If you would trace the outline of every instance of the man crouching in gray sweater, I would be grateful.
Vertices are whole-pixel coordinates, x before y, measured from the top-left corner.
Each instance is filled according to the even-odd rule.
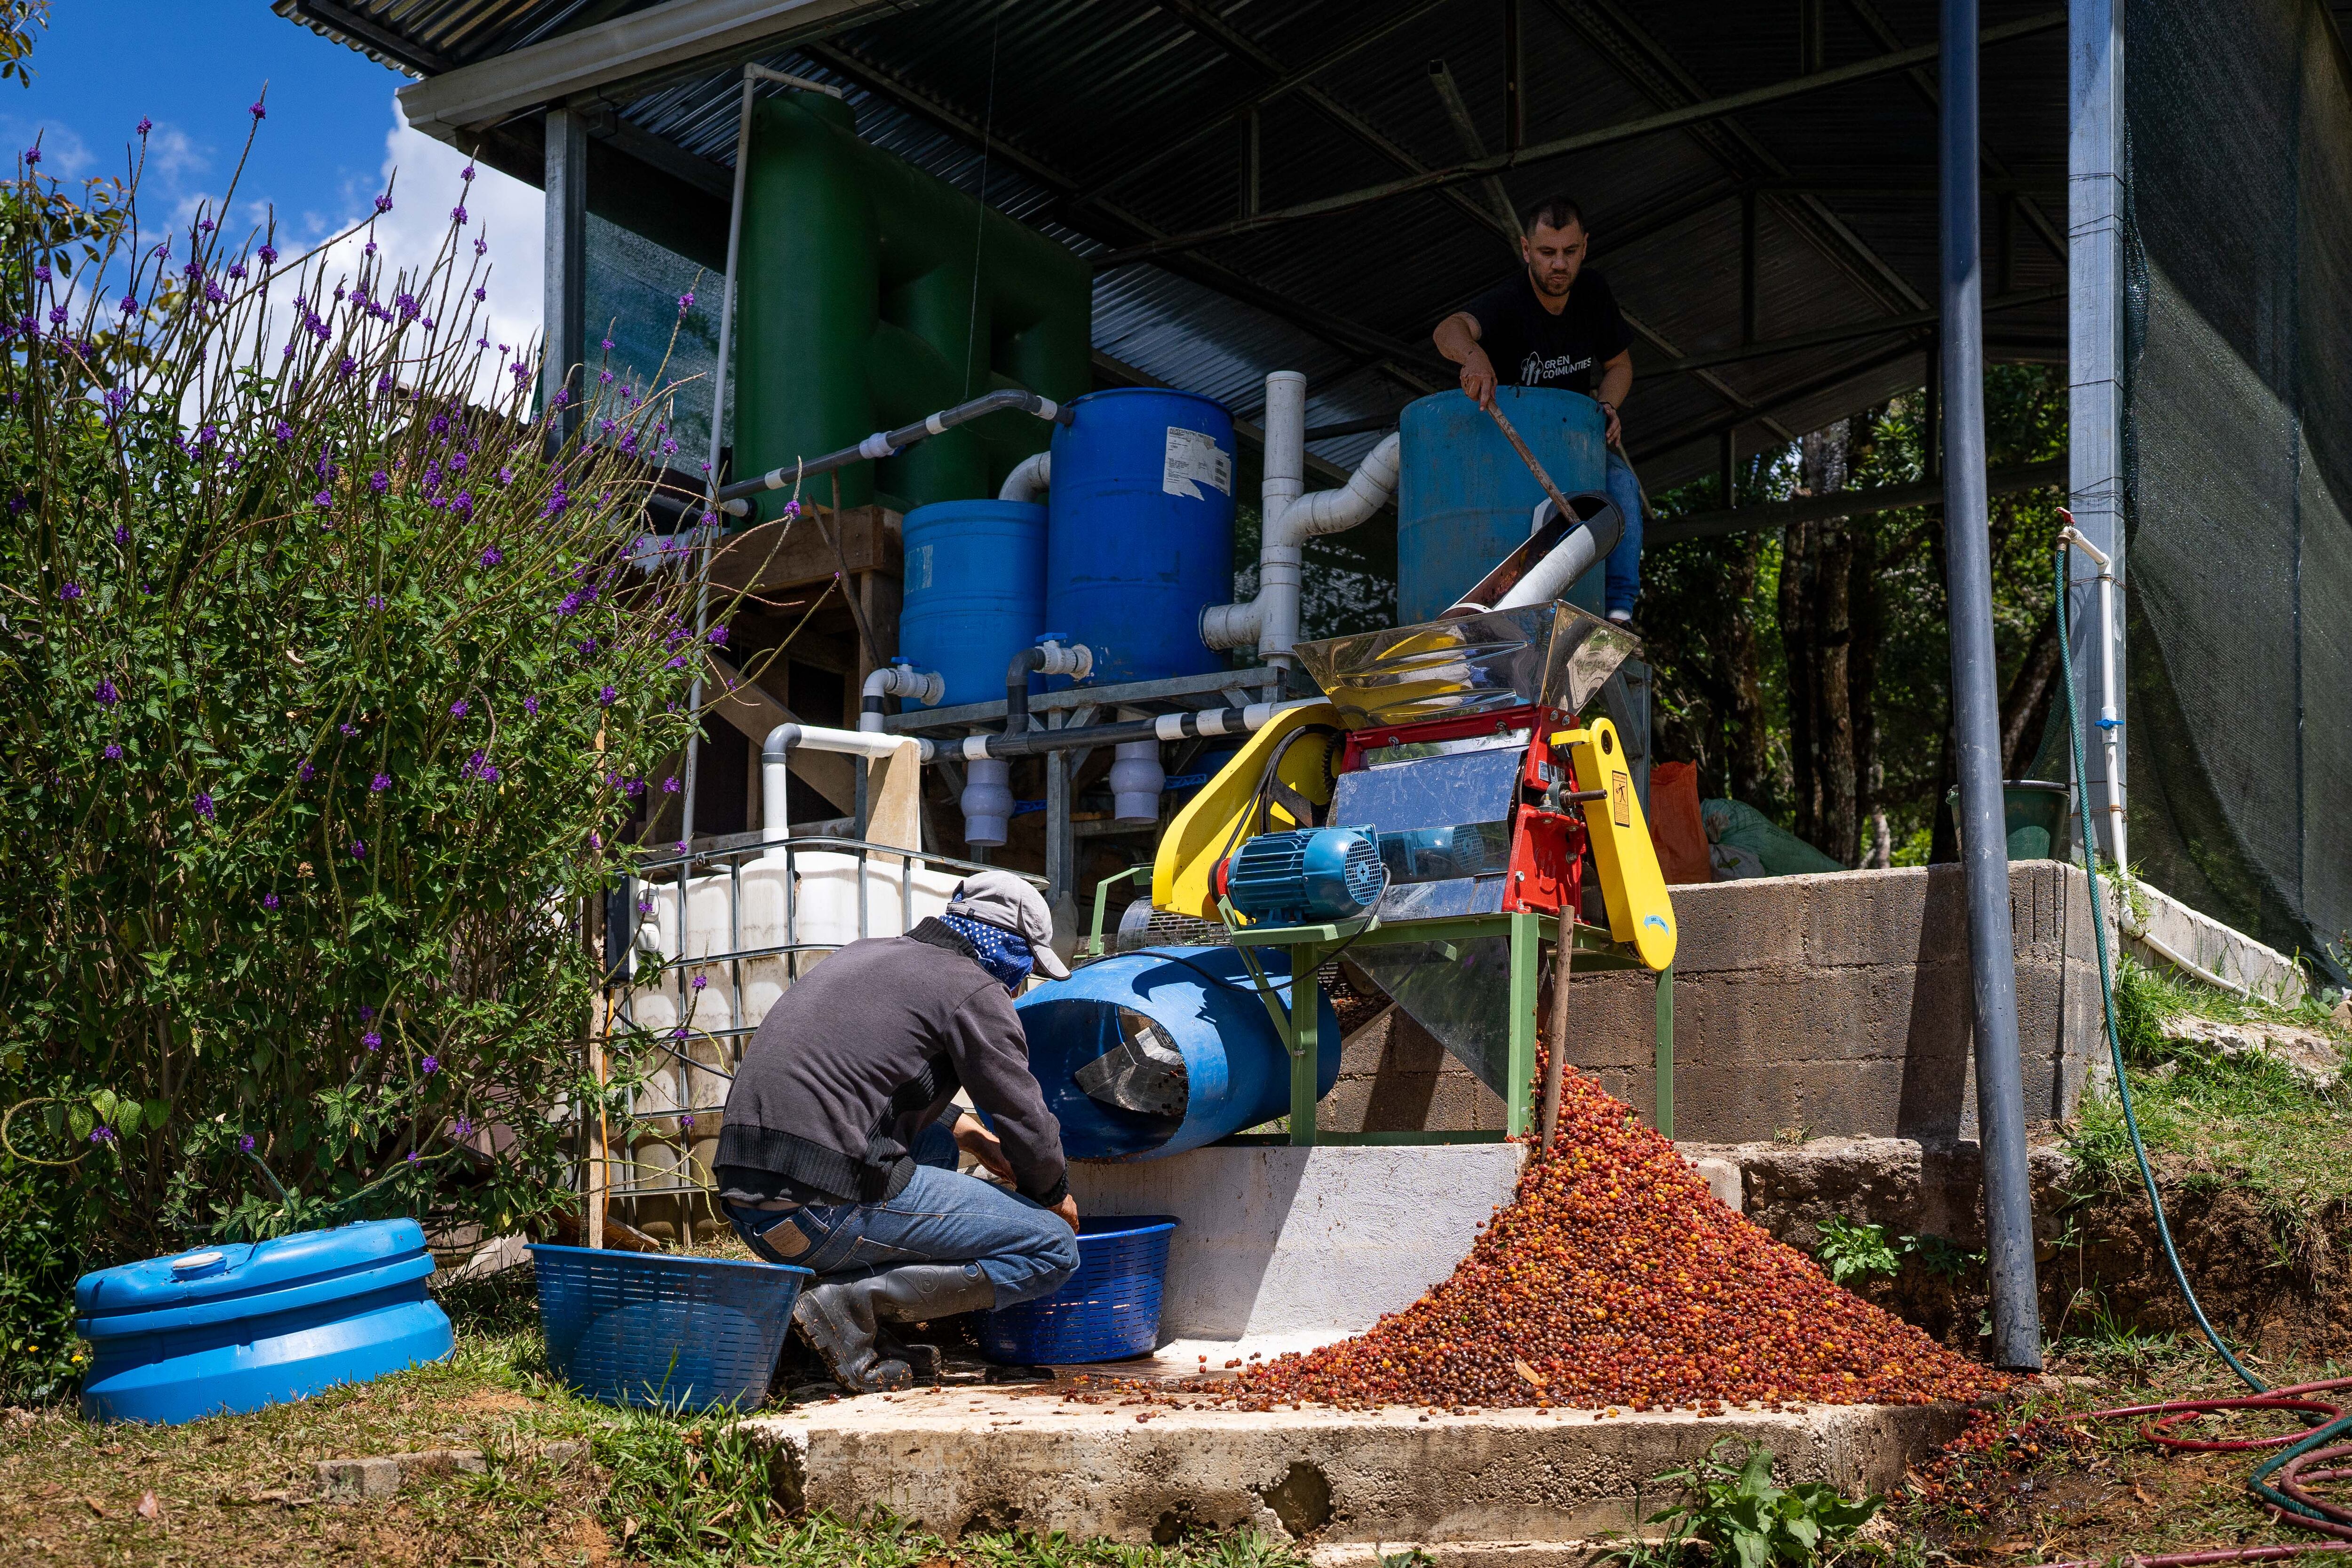
[[[927,918],[906,936],[857,941],[834,953],[787,988],[752,1037],[730,1087],[714,1167],[722,1203],[735,1228],[758,1256],[810,1269],[819,1277],[796,1301],[793,1322],[845,1389],[866,1393],[902,1387],[938,1372],[937,1348],[902,1343],[883,1324],[919,1322],[1049,1295],[1076,1270],[1076,1207],[1068,1193],[1058,1125],[1028,1069],[1025,1038],[1011,999],[1034,967],[1055,979],[1069,973],[1049,945],[1051,916],[1038,891],[1013,873],[994,870],[967,878],[941,918]],[[1017,1193],[955,1172],[958,1147],[1017,1187]],[[960,1085],[996,1129],[950,1103]]]

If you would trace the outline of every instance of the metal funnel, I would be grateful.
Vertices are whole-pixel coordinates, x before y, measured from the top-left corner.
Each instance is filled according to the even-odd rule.
[[[1351,729],[1402,725],[1538,704],[1572,713],[1580,710],[1622,662],[1639,652],[1639,640],[1622,628],[1561,601],[1299,643],[1294,651]]]

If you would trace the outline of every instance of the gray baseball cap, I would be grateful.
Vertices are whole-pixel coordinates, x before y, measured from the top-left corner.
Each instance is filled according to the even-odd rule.
[[[950,914],[979,920],[1016,934],[1029,944],[1037,971],[1054,980],[1069,977],[1068,967],[1052,948],[1053,928],[1052,914],[1043,896],[1032,883],[1009,871],[992,870],[970,875],[960,884],[947,908]]]

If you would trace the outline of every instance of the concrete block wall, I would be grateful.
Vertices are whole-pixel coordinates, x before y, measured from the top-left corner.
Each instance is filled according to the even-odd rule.
[[[1685,1140],[1738,1145],[1796,1137],[1899,1137],[1936,1144],[1976,1136],[1970,979],[1961,869],[1940,866],[1754,880],[1675,888],[1681,934],[1675,972],[1675,1134]],[[2104,1044],[2086,880],[2077,868],[2042,860],[2011,866],[2011,902],[2027,1117],[2039,1124],[2072,1118]],[[1335,1130],[1500,1126],[1502,1105],[1410,1020],[1393,1009],[1349,1039],[1339,1083],[1318,1116]],[[1654,984],[1648,974],[1616,971],[1579,977],[1568,1060],[1646,1114],[1654,1094]]]

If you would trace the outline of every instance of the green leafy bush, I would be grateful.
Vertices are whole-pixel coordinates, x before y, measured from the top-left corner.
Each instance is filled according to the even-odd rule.
[[[580,914],[632,861],[622,832],[650,774],[683,742],[693,632],[684,555],[632,549],[645,458],[671,451],[659,397],[589,374],[579,438],[559,446],[528,405],[537,355],[486,335],[487,263],[458,193],[445,243],[428,267],[394,275],[368,252],[348,277],[215,225],[230,195],[164,234],[142,225],[133,175],[71,200],[25,159],[0,189],[0,878],[12,893],[0,925],[0,1194],[29,1194],[45,1217],[38,1242],[8,1242],[0,1348],[16,1344],[73,1270],[217,1237],[248,1237],[377,1216],[434,1212],[508,1230],[546,1218],[567,1186],[569,1108],[604,1093],[580,1061],[600,972]],[[5,1348],[0,1386],[52,1381],[55,1365]],[[286,1200],[259,1183],[248,1155],[275,1169]]]
[[[1760,1446],[1745,1447],[1743,1439],[1726,1436],[1690,1468],[1660,1475],[1652,1485],[1683,1489],[1686,1501],[1651,1516],[1646,1522],[1669,1527],[1657,1546],[1630,1541],[1607,1555],[1629,1568],[1664,1568],[1692,1560],[1694,1544],[1706,1549],[1708,1561],[1721,1568],[1805,1568],[1833,1555],[1878,1511],[1884,1500],[1874,1495],[1851,1502],[1830,1485],[1816,1482],[1783,1487],[1772,1480],[1774,1452]]]
[[[1820,1223],[1815,1255],[1832,1282],[1841,1286],[1873,1276],[1892,1276],[1900,1270],[1900,1258],[1887,1239],[1884,1225],[1852,1221],[1841,1216],[1829,1218]]]

